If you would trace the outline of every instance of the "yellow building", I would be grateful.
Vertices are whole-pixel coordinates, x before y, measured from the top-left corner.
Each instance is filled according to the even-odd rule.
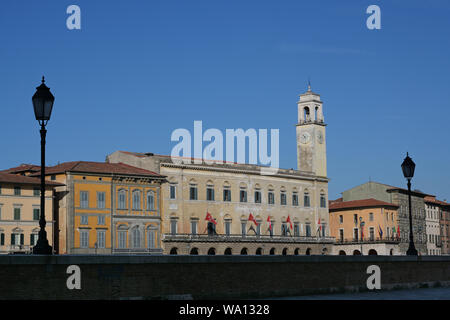
[[[40,206],[40,179],[19,175],[13,169],[10,173],[0,173],[0,253],[31,253],[33,247],[37,242],[39,230]],[[53,240],[55,220],[53,213],[53,190],[55,186],[62,186],[62,184],[46,181],[45,204],[45,209],[46,229],[49,245],[53,247]]]
[[[65,185],[56,188],[57,208],[59,215],[58,224],[55,231],[58,239],[57,252],[61,254],[102,254],[125,253],[161,253],[160,234],[161,217],[160,198],[160,184],[164,181],[164,177],[153,172],[122,164],[112,164],[96,162],[77,161],[64,163],[46,169],[46,176],[52,181],[59,182]]]
[[[349,254],[358,255],[362,254],[379,255],[390,255],[399,254],[398,244],[400,240],[398,236],[399,232],[398,227],[397,212],[398,206],[390,203],[373,199],[362,199],[364,200],[346,201],[335,201],[331,203],[329,207],[330,217],[330,235],[336,238],[336,244],[334,250],[336,254],[345,255]]]

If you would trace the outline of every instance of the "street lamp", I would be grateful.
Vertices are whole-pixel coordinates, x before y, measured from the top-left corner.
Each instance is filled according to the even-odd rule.
[[[45,228],[46,223],[45,218],[45,140],[47,131],[45,127],[50,119],[54,101],[54,97],[47,86],[46,87],[44,77],[42,77],[42,82],[40,86],[36,88],[36,93],[33,95],[32,100],[35,116],[41,127],[40,131],[41,139],[41,168],[40,199],[40,218],[39,222],[40,228],[37,244],[33,248],[33,254],[45,254],[49,255],[52,254],[52,247],[49,245]]]
[[[404,176],[407,180],[408,191],[409,209],[410,236],[410,240],[409,247],[407,251],[407,255],[413,255],[417,256],[418,252],[415,247],[413,237],[412,211],[411,200],[411,180],[414,176],[415,164],[412,160],[407,153],[407,157],[404,160],[401,166]]]

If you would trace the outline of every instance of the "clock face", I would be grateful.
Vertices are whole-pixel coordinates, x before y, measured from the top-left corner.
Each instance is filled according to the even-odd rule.
[[[319,131],[317,134],[317,139],[320,144],[324,143],[323,142],[323,136],[321,132]]]
[[[307,132],[303,132],[302,134],[301,132],[300,138],[300,142],[303,144],[307,144],[310,140],[310,134]]]

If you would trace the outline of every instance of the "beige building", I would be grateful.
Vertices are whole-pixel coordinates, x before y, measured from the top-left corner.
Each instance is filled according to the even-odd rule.
[[[119,151],[107,156],[106,161],[112,163],[122,163],[156,172],[167,177],[168,183],[162,186],[161,194],[162,208],[163,253],[181,254],[330,254],[334,239],[330,238],[328,210],[328,180],[326,172],[326,158],[325,127],[320,96],[312,92],[309,86],[307,93],[301,95],[298,104],[299,119],[297,129],[298,170],[288,169],[281,169],[274,175],[261,175],[261,166],[247,164],[227,163],[185,163],[173,162],[171,157],[158,155],[151,153],[136,153]],[[205,221],[208,213],[213,218]]]
[[[40,206],[40,179],[29,177],[28,176],[2,172],[0,175],[0,253],[31,253],[33,247],[37,242],[39,230]],[[53,247],[55,218],[53,214],[53,202],[54,187],[62,185],[56,182],[46,181],[45,206],[46,231],[49,245]]]
[[[428,196],[424,198],[425,202],[426,220],[425,218],[426,226],[427,248],[427,255],[442,255],[442,245],[441,232],[440,217],[442,216],[441,205],[442,202],[438,200],[433,196]]]

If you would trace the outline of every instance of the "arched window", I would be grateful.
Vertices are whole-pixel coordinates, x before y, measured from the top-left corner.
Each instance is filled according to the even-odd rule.
[[[314,117],[315,121],[317,121],[319,120],[319,108],[317,105],[315,108],[315,119]]]
[[[378,255],[376,250],[374,249],[370,249],[368,253],[368,255]]]
[[[132,194],[132,206],[133,210],[140,210],[141,208],[141,194],[139,190],[134,190]]]
[[[178,248],[174,247],[172,249],[171,247],[170,254],[173,255],[177,255],[177,249]]]
[[[125,209],[127,208],[126,203],[126,190],[121,189],[118,193],[118,209]]]
[[[305,107],[304,110],[304,120],[306,121],[310,121],[310,111],[309,107]]]
[[[339,255],[346,255],[345,251],[341,250],[339,251]]]
[[[286,249],[285,247],[282,251],[282,255],[286,256],[288,251],[287,247]]]
[[[358,250],[354,250],[353,253],[353,255],[359,255],[357,256],[361,255],[361,252]]]
[[[257,248],[256,253],[256,255],[262,255],[262,248]]]
[[[270,255],[275,255],[275,248],[271,248],[270,253]]]
[[[306,253],[306,255],[311,255],[311,248],[307,248]]]
[[[224,252],[225,255],[232,255],[232,249],[231,248],[227,248]]]
[[[247,248],[243,247],[245,248],[242,248],[241,253],[241,255],[247,255],[248,253],[247,252]]]
[[[141,246],[141,238],[140,231],[138,227],[135,227],[132,231],[132,244],[133,248],[140,248]]]
[[[196,248],[192,248],[190,251],[190,255],[198,255],[198,249]]]
[[[294,251],[294,255],[299,255],[299,248],[296,248]]]
[[[155,211],[155,195],[154,191],[149,191],[147,194],[147,210],[153,211],[154,209]]]
[[[208,255],[215,255],[216,253],[216,252],[215,248],[210,248],[208,251]]]
[[[147,230],[147,245],[149,249],[152,249],[157,248],[157,229],[150,227]]]

